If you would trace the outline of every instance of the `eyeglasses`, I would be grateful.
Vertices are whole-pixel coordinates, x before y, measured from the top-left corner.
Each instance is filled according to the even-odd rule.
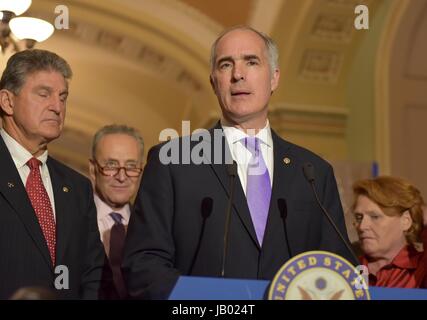
[[[142,168],[134,167],[120,167],[116,165],[112,164],[108,164],[104,166],[101,166],[97,160],[93,159],[94,160],[90,160],[95,163],[99,170],[104,176],[108,176],[113,177],[117,175],[120,171],[122,169],[124,169],[126,176],[131,178],[134,177],[138,177],[141,173],[142,172]]]

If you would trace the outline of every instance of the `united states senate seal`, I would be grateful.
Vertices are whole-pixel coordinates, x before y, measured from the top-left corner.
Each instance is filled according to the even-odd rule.
[[[310,251],[298,255],[286,262],[277,273],[270,286],[268,297],[269,300],[370,300],[368,286],[364,277],[358,273],[357,269],[349,262],[345,259],[335,254],[324,251]]]

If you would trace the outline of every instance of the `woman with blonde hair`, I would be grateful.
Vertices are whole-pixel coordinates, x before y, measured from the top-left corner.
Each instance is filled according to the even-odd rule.
[[[420,242],[424,243],[424,247],[427,248],[427,233],[424,228],[423,215],[423,208],[425,204],[419,190],[407,181],[403,179],[389,176],[383,176],[373,179],[367,179],[356,182],[353,187],[355,198],[353,209],[356,227],[362,251],[361,263],[367,266],[369,271],[369,284],[373,286],[409,288],[427,287],[427,254],[416,249]]]

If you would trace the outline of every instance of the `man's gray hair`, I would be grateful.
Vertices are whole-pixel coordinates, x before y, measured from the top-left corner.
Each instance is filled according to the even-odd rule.
[[[279,53],[277,45],[273,39],[264,33],[257,30],[249,26],[239,25],[240,26],[235,26],[227,29],[222,32],[218,37],[213,44],[211,48],[210,63],[211,71],[212,73],[215,67],[216,57],[216,52],[217,46],[219,42],[222,38],[224,36],[230,32],[236,30],[246,30],[251,31],[257,34],[264,41],[267,51],[267,56],[271,71],[272,75],[275,70],[279,68],[279,64],[278,61],[279,57]]]
[[[141,152],[141,159],[143,158],[144,150],[144,142],[142,137],[139,131],[132,127],[126,125],[114,124],[110,124],[112,125],[107,125],[98,130],[95,134],[93,139],[92,146],[92,159],[95,159],[96,149],[99,142],[104,136],[111,134],[123,134],[128,135],[134,138],[138,143],[140,147]]]
[[[14,54],[9,59],[0,81],[0,90],[6,89],[17,95],[24,84],[28,76],[39,71],[54,71],[58,72],[63,76],[65,80],[71,79],[72,75],[72,70],[68,63],[60,56],[50,51],[38,49],[29,49]]]

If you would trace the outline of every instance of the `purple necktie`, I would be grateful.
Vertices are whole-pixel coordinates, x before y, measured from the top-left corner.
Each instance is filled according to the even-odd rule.
[[[248,165],[247,176],[247,182],[246,195],[249,208],[259,244],[262,245],[270,204],[271,194],[271,185],[269,173],[260,149],[259,139],[255,137],[248,137],[244,139],[244,145],[251,153],[251,157]]]

